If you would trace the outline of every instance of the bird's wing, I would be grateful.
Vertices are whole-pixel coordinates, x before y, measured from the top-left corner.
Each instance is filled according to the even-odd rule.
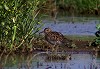
[[[51,32],[50,36],[51,34],[51,39],[57,41],[62,41],[64,37],[63,34],[62,34],[59,32]]]

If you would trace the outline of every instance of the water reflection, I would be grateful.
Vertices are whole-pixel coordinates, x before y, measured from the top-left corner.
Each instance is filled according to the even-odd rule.
[[[75,54],[71,54],[71,60],[60,60],[60,59],[56,61],[50,60],[51,61],[47,61],[47,54],[43,54],[45,53],[41,54],[37,54],[39,55],[33,54],[26,55],[24,54],[18,55],[12,54],[14,55],[9,55],[8,59],[6,55],[2,57],[0,64],[0,69],[100,69],[100,58],[96,58],[96,56],[88,53],[89,54],[85,53]]]

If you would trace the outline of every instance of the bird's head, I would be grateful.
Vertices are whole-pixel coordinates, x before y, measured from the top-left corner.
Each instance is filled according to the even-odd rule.
[[[45,28],[42,32],[39,33],[45,33],[45,34],[50,32],[53,31],[49,28]]]

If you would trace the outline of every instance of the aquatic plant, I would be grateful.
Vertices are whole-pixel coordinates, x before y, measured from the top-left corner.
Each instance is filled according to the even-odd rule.
[[[25,47],[29,46],[30,48],[30,44],[32,40],[35,36],[36,33],[40,30],[42,26],[41,21],[40,21],[36,18],[40,11],[38,6],[40,3],[44,3],[46,1],[42,0],[41,1],[39,0],[15,0],[17,1],[13,0],[3,0],[5,1],[1,1],[0,4],[0,48],[6,48],[8,50],[16,50],[18,48],[23,47],[21,46]]]
[[[96,28],[99,30],[95,33],[98,35],[95,41],[97,42],[95,43],[100,45],[100,24],[97,24]]]
[[[96,24],[98,25],[96,27],[98,31],[95,33],[96,37],[94,41],[94,43],[93,41],[91,45],[93,46],[97,46],[99,49],[100,43],[100,24]]]
[[[96,26],[97,30],[100,30],[100,24],[97,24]]]

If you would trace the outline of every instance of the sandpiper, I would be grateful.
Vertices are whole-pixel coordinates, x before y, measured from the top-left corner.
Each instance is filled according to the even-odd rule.
[[[57,52],[58,46],[60,46],[67,45],[65,46],[71,45],[72,40],[70,40],[64,37],[64,35],[59,32],[53,31],[49,28],[45,28],[42,32],[39,33],[44,33],[45,36],[45,40],[52,45],[53,45],[53,51],[55,46],[57,47],[56,50]]]

